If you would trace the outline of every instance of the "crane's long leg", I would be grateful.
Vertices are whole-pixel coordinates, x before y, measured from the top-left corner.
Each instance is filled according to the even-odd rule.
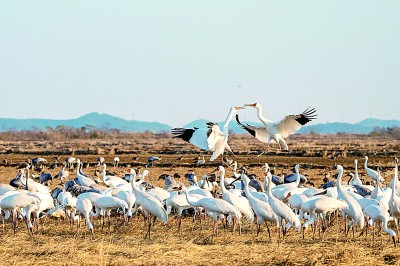
[[[373,234],[373,244],[374,246],[375,236],[375,221],[372,226]]]
[[[337,210],[336,215],[337,228],[336,231],[336,244],[338,240],[339,230],[339,217],[338,219],[339,215],[339,213]]]
[[[192,226],[191,231],[193,232],[194,227],[196,218],[196,214],[197,212],[195,209],[195,212],[193,216],[192,222]],[[201,220],[200,221],[201,223]]]
[[[271,237],[270,231],[267,220],[265,223],[267,228],[269,238],[270,242],[272,242]],[[260,226],[261,228],[261,225]]]
[[[111,232],[111,218],[110,217],[111,215],[110,214],[106,216],[108,216],[108,230],[110,234]]]
[[[182,215],[181,215],[177,218],[179,219],[178,222],[178,232],[181,233],[182,233],[181,222],[182,224]]]
[[[102,227],[101,232],[103,232],[104,225],[104,221],[105,219],[104,215],[105,214],[101,215],[100,220],[101,218],[101,223]]]
[[[80,213],[78,216],[77,227],[77,229],[74,236],[77,237],[79,236],[81,222],[80,219]]]
[[[261,224],[257,223],[257,238],[261,230]]]
[[[14,235],[16,232],[16,226],[17,220],[17,216],[15,211],[13,211],[13,225]]]

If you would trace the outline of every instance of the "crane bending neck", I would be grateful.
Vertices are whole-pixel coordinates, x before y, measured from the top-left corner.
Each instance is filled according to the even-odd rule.
[[[257,115],[261,122],[266,126],[271,122],[272,122],[272,121],[264,117],[262,113],[262,108],[260,105],[257,109]]]

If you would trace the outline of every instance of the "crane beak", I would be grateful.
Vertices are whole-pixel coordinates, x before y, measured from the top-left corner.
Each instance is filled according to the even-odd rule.
[[[252,103],[254,104],[247,104],[243,105],[246,106],[255,107],[256,105],[256,103]]]
[[[235,106],[235,109],[238,110],[245,109],[245,106]]]

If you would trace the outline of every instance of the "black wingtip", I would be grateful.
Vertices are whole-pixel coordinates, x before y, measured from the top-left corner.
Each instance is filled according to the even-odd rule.
[[[317,110],[315,108],[311,108],[311,106],[306,109],[306,110],[301,113],[299,118],[296,119],[296,121],[302,125],[304,125],[313,120],[318,118],[317,117],[318,115],[316,113]]]
[[[241,128],[245,130],[251,134],[251,135],[255,137],[255,129],[254,131],[251,127],[250,129],[250,125],[244,125],[240,122],[238,114],[236,114],[236,118],[235,116],[238,125],[242,127]]]

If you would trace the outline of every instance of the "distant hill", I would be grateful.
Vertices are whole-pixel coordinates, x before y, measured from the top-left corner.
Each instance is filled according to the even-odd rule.
[[[330,123],[321,123],[303,127],[296,133],[303,134],[307,134],[311,132],[315,132],[321,134],[351,133],[360,134],[367,134],[371,132],[375,127],[400,127],[400,121],[396,120],[382,120],[371,118],[369,118],[354,124],[348,123],[342,123],[338,122]],[[205,127],[208,120],[203,119],[199,119],[192,122],[184,126],[189,128],[196,127]],[[230,130],[235,133],[243,133],[245,132],[241,127],[237,125],[236,121],[231,121],[229,127]],[[255,122],[240,121],[244,124],[248,123],[253,126],[261,127],[263,124]],[[224,122],[217,122],[222,127]]]
[[[106,114],[102,114],[93,112],[74,119],[65,120],[43,119],[20,119],[0,118],[0,132],[11,130],[31,130],[33,129],[42,130],[48,127],[56,128],[58,126],[65,126],[78,128],[89,125],[99,128],[107,128],[118,129],[127,132],[140,132],[149,131],[156,132],[169,131],[172,126],[156,122],[148,122],[133,120],[127,120]],[[304,134],[315,132],[321,134],[335,134],[340,132],[347,133],[368,134],[376,127],[400,127],[400,121],[396,120],[384,120],[369,118],[354,124],[334,122],[335,123],[323,123],[306,126],[300,129],[297,133]],[[199,127],[197,128],[205,128],[207,122],[212,120],[201,119],[197,119],[183,126],[187,128]],[[243,133],[245,132],[233,119],[229,126],[230,131],[237,133]],[[248,123],[251,125],[261,127],[262,123],[241,121],[244,123]],[[222,127],[224,122],[217,122]]]
[[[147,122],[132,120],[126,120],[106,114],[102,114],[95,112],[93,112],[75,119],[64,120],[42,119],[16,119],[0,118],[0,131],[17,130],[29,130],[34,129],[41,130],[47,127],[55,128],[58,126],[65,126],[78,128],[89,125],[99,128],[115,128],[124,131],[140,132],[149,131],[158,132],[165,131],[169,131],[171,127],[167,125],[156,122]]]

